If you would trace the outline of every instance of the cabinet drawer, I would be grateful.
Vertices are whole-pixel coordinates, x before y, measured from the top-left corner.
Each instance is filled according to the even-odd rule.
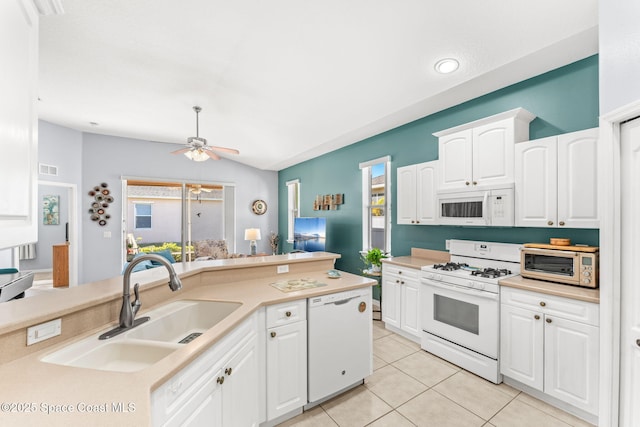
[[[304,320],[306,320],[306,300],[301,300],[283,303],[266,307],[266,327],[269,328],[287,324]]]
[[[416,269],[387,264],[383,264],[383,274],[391,274],[409,278],[418,279],[420,271]]]
[[[595,326],[599,326],[599,305],[594,303],[546,294],[507,287],[501,287],[501,303],[513,306],[520,307],[540,312],[546,315],[551,315]]]

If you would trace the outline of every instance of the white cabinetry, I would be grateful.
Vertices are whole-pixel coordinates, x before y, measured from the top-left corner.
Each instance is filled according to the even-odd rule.
[[[421,332],[419,286],[419,278],[420,272],[418,269],[402,267],[385,263],[383,264],[382,285],[382,319],[385,323],[386,327],[393,330],[393,328],[405,336],[419,343]]]
[[[529,124],[536,116],[523,109],[519,108],[449,129],[434,133],[439,139],[439,156],[440,166],[438,190],[448,190],[508,183],[514,183],[514,142],[525,141],[529,138]]]
[[[502,287],[501,292],[501,344],[500,359],[501,373],[505,376],[591,414],[598,414],[599,352],[599,329],[598,324],[599,308],[597,304],[517,289]]]
[[[37,115],[36,111],[38,64],[38,13],[32,0],[5,0],[0,3],[0,50],[4,67],[0,81],[0,150],[2,154],[0,158],[0,249],[37,241]]]
[[[229,426],[233,425],[258,426],[259,393],[256,384],[258,383],[257,326],[256,314],[246,321],[218,343],[201,355],[197,359],[152,393],[151,397],[152,415],[152,425],[157,426]]]
[[[598,228],[597,165],[598,128],[581,131],[516,144],[515,155],[516,226],[533,227]]]
[[[266,353],[267,419],[269,421],[303,407],[307,402],[307,340],[306,299],[267,307]]]
[[[438,161],[431,161],[397,168],[397,224],[434,224],[437,218],[436,203],[436,191],[438,171]]]

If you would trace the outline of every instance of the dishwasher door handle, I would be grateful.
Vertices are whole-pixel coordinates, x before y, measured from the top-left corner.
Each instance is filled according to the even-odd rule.
[[[342,305],[347,303],[352,300],[358,298],[356,297],[350,297],[352,298],[348,298],[341,300],[330,303],[327,304],[339,305]]]

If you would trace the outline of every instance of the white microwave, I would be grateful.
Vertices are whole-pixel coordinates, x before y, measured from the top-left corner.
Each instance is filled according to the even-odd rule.
[[[438,215],[440,224],[449,225],[490,226],[514,226],[514,210],[515,206],[514,197],[514,186],[507,184],[503,186],[466,189],[438,192],[437,199]]]

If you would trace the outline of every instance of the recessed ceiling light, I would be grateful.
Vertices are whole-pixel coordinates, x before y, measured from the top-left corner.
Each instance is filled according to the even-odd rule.
[[[88,123],[92,126],[97,126],[100,124],[96,122],[90,122]]]
[[[435,65],[435,70],[440,73],[447,74],[456,71],[459,67],[459,63],[456,59],[450,58],[446,58],[438,61]]]

